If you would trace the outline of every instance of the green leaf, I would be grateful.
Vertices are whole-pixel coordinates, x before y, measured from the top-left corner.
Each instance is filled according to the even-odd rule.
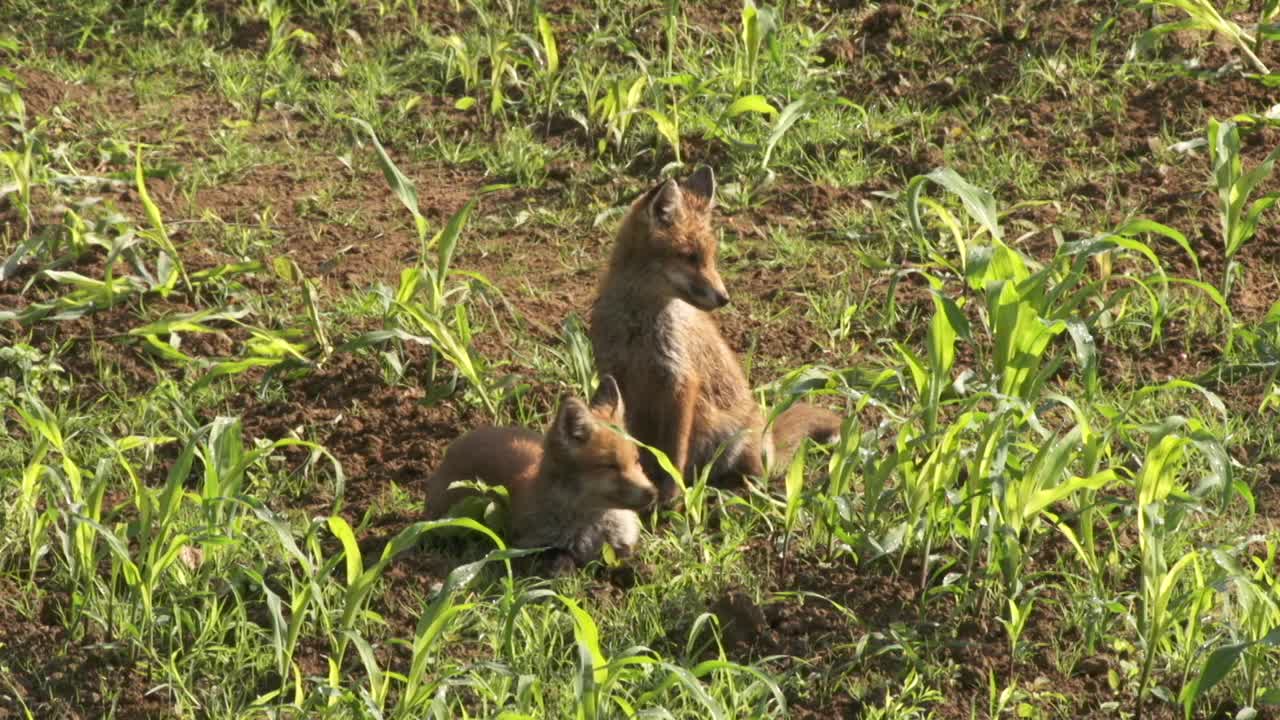
[[[782,138],[799,119],[809,105],[809,100],[802,98],[794,101],[784,107],[775,122],[774,127],[766,141],[764,154],[761,167],[768,168],[772,154],[777,144]]]
[[[252,513],[271,528],[275,533],[282,547],[287,554],[297,561],[307,575],[312,575],[312,564],[306,555],[299,547],[288,524],[278,515],[255,499],[251,498],[245,498],[241,501],[247,505]]]
[[[133,560],[125,543],[115,532],[94,521],[87,517],[81,516],[76,516],[76,522],[83,523],[98,533],[106,542],[108,547],[119,563],[126,583],[135,588],[140,587],[141,575],[137,566]]]
[[[578,695],[578,717],[587,720],[596,720],[598,712],[598,694],[609,678],[609,664],[601,648],[598,627],[589,614],[581,608],[575,600],[562,595],[556,595],[572,616],[574,637],[579,651],[580,669],[575,685]]]
[[[243,359],[219,363],[213,367],[193,385],[193,391],[197,391],[207,386],[219,377],[234,375],[242,373],[256,367],[272,367],[280,364],[286,360],[281,357],[250,357]]]
[[[1184,693],[1183,703],[1186,716],[1190,718],[1197,700],[1219,683],[1238,662],[1241,656],[1252,643],[1237,643],[1220,647],[1214,650],[1206,660],[1198,677],[1188,686],[1190,693]]]
[[[1229,322],[1232,315],[1231,310],[1225,298],[1217,288],[1204,282],[1188,278],[1171,277],[1168,281],[1175,284],[1184,284],[1195,288],[1206,294],[1218,307]]]
[[[553,75],[557,73],[559,68],[559,58],[557,45],[551,24],[546,15],[539,11],[536,22],[546,58],[548,72]]]
[[[1066,328],[1073,341],[1076,365],[1084,372],[1085,388],[1089,397],[1094,396],[1098,390],[1097,374],[1098,368],[1098,357],[1096,343],[1087,325],[1079,320],[1071,319],[1066,322]]]
[[[908,184],[907,197],[908,215],[913,229],[917,234],[924,235],[924,229],[919,210],[919,198],[925,182],[930,181],[938,184],[958,196],[971,217],[982,225],[993,239],[999,240],[1003,238],[996,209],[994,196],[988,191],[971,184],[957,173],[949,168],[938,168],[927,174],[913,178]]]
[[[760,95],[748,95],[739,98],[732,103],[725,112],[728,117],[732,118],[748,112],[761,114],[778,115],[778,110],[768,102],[764,96]]]
[[[657,110],[650,109],[645,112],[653,119],[660,135],[666,140],[673,151],[678,162],[680,155],[680,141],[678,128],[674,122],[667,116],[663,113]]]
[[[363,565],[361,551],[350,525],[340,516],[335,515],[328,518],[327,524],[332,534],[339,539],[343,546],[346,564],[347,583],[349,587],[363,572]]]
[[[159,209],[150,196],[146,187],[143,166],[143,154],[142,145],[138,144],[135,156],[135,180],[140,199],[154,231],[154,236],[162,251],[168,254],[175,269],[164,279],[160,289],[163,296],[175,287],[180,275],[185,285],[190,284],[179,256],[168,235]]]
[[[787,529],[793,529],[800,502],[804,481],[804,472],[806,457],[806,441],[802,441],[795,451],[789,465],[785,480],[786,503],[785,518],[784,522]]]
[[[414,219],[417,230],[420,237],[425,236],[426,230],[426,219],[421,216],[416,188],[411,180],[405,176],[389,156],[377,137],[371,125],[362,119],[351,117],[350,121],[365,131],[374,146],[383,173],[394,194],[409,211]]]
[[[181,332],[216,333],[220,330],[207,326],[206,322],[218,320],[237,320],[249,314],[249,310],[233,310],[225,308],[212,308],[189,313],[181,313],[173,314],[139,327],[129,330],[127,334],[135,336],[160,335]]]
[[[1067,481],[1053,487],[1038,491],[1031,496],[1023,510],[1023,519],[1029,519],[1047,508],[1051,505],[1064,499],[1082,489],[1097,490],[1118,479],[1114,471],[1109,469],[1087,477],[1073,477]],[[1060,469],[1066,469],[1064,464]]]
[[[1114,234],[1127,236],[1145,233],[1153,233],[1174,241],[1186,254],[1191,261],[1197,273],[1201,273],[1197,254],[1195,253],[1185,235],[1176,229],[1149,219],[1135,219],[1124,224],[1115,230]],[[1159,262],[1155,263],[1159,268]]]
[[[435,235],[429,246],[437,246],[437,264],[436,271],[438,280],[442,283],[447,273],[461,233],[478,202],[477,198],[472,198],[456,213],[451,217],[445,228]]]

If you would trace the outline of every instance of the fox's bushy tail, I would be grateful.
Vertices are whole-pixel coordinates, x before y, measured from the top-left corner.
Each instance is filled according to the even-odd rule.
[[[803,440],[807,437],[821,444],[829,444],[838,440],[842,424],[842,417],[831,411],[805,402],[797,402],[779,415],[774,421],[769,430],[770,442],[766,443],[766,447],[772,450],[767,460],[771,475],[778,475],[785,471]]]

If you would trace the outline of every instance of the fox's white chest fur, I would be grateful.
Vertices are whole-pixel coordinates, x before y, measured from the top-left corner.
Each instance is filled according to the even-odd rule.
[[[652,350],[655,354],[657,363],[662,369],[671,374],[675,374],[690,369],[691,343],[696,341],[697,320],[702,311],[679,299],[672,299],[659,311],[653,325]]]
[[[585,511],[571,504],[549,505],[545,511],[513,528],[514,532],[513,544],[520,547],[541,547],[545,546],[568,550],[581,565],[600,558],[604,543],[610,545],[619,556],[629,556],[639,541],[640,521],[635,511],[620,509]]]

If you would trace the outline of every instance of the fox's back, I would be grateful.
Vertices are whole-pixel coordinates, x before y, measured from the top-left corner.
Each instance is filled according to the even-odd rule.
[[[432,518],[441,517],[454,504],[471,493],[464,490],[448,491],[449,485],[457,481],[479,480],[489,485],[507,487],[510,491],[531,487],[538,474],[543,455],[543,434],[524,428],[496,427],[482,427],[465,434],[450,445],[441,464],[427,483],[427,515]]]

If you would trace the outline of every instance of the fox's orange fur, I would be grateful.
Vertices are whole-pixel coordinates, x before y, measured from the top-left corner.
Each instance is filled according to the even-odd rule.
[[[481,427],[453,441],[427,487],[427,517],[440,518],[473,490],[448,488],[456,481],[478,480],[490,485],[507,487],[510,544],[519,547],[547,546],[567,551],[579,565],[598,558],[606,542],[622,557],[631,553],[638,539],[640,524],[636,512],[652,505],[658,493],[641,468],[637,446],[608,425],[624,427],[625,407],[614,378],[604,375],[590,406],[574,396],[563,399],[553,424],[544,435],[524,428]]]
[[[599,372],[615,376],[627,407],[626,420],[629,431],[638,440],[663,450],[687,479],[711,461],[722,444],[724,449],[711,473],[718,482],[764,476],[764,456],[771,456],[774,466],[791,455],[806,435],[827,443],[839,433],[840,418],[831,412],[798,402],[776,419],[769,431],[736,356],[722,336],[711,312],[730,301],[716,266],[717,240],[711,224],[716,180],[705,166],[688,178],[683,186],[669,179],[638,198],[623,221],[590,317],[590,335]],[[656,478],[663,500],[672,498],[678,490],[665,474],[649,466],[650,477]]]

